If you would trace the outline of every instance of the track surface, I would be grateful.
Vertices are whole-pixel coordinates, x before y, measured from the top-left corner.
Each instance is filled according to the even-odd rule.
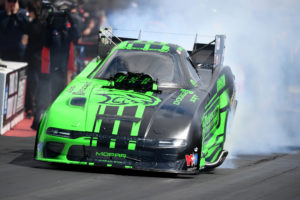
[[[278,199],[282,200],[296,199],[300,199],[300,152],[292,154],[275,154],[267,156],[242,156],[237,160],[232,160],[224,166],[235,165],[235,168],[219,168],[212,172],[202,173],[195,176],[177,176],[165,174],[147,173],[132,171],[108,169],[92,167],[72,166],[57,166],[32,160],[34,138],[21,138],[0,136],[0,199],[23,199],[41,199],[45,200],[52,199],[123,199],[194,199],[208,200],[219,199],[225,200],[242,199]]]

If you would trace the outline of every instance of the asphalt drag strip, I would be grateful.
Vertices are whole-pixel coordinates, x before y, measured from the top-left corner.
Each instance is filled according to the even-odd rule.
[[[251,155],[240,155],[237,159],[228,160],[222,167],[210,172],[203,172],[198,175],[193,176],[189,176],[155,173],[148,173],[136,171],[93,167],[61,165],[57,165],[40,162],[33,160],[33,153],[34,137],[24,137],[26,138],[1,136],[0,141],[0,199],[8,200],[13,199],[31,200],[38,199],[48,200],[53,199],[148,199],[220,199],[224,200],[241,199],[282,199],[286,200],[293,199],[300,199],[300,151],[296,147],[293,154]]]

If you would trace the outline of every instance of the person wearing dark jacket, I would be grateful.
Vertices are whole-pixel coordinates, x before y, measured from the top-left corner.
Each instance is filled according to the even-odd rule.
[[[5,0],[5,10],[0,11],[0,58],[5,59],[3,60],[20,61],[24,51],[24,47],[22,43],[22,39],[24,32],[25,28],[29,21],[29,15],[27,11],[23,9],[19,8],[19,4],[18,0]]]
[[[29,2],[27,6],[30,18],[30,22],[25,29],[25,34],[28,35],[28,43],[25,52],[25,60],[28,64],[27,77],[27,85],[25,103],[25,109],[27,117],[31,117],[36,112],[37,90],[39,83],[39,79],[41,64],[41,55],[43,43],[42,42],[43,38],[42,27],[40,20],[39,12],[40,8],[40,0],[34,0],[33,2]]]
[[[57,17],[54,15],[49,16],[46,21],[47,21],[43,29],[43,41],[41,67],[40,81],[38,92],[37,110],[32,127],[33,129],[37,129],[40,120],[43,113],[51,104],[57,97],[67,85],[67,77],[68,71],[75,71],[74,60],[73,44],[76,44],[80,36],[78,27],[78,23],[72,13],[66,13],[65,18]]]

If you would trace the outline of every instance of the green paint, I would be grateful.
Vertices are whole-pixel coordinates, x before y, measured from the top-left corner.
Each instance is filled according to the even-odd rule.
[[[114,149],[115,148],[116,140],[117,139],[111,139],[109,147],[110,149]]]
[[[213,110],[213,111],[210,112],[203,116],[202,120],[203,132],[205,133],[209,133],[207,132],[218,126],[219,122],[219,106],[215,106]],[[208,136],[207,134],[206,137]]]
[[[212,101],[214,101],[217,96],[217,93],[214,94],[214,95],[210,100],[205,107],[205,110],[209,110],[207,108],[212,105],[212,103],[211,105]]]
[[[215,162],[219,156],[222,150],[222,148],[218,148],[220,149],[217,151],[212,159],[212,162]]]
[[[129,135],[134,136],[138,136],[138,132],[140,127],[141,121],[137,122],[133,122],[132,129],[131,130],[131,134]]]
[[[197,83],[195,81],[191,79],[190,80],[191,84],[195,87],[198,87]]]
[[[214,146],[208,149],[208,151],[206,155],[206,159],[210,157],[217,148],[219,148],[219,146],[215,145],[217,146]],[[211,162],[215,162],[212,160],[208,161]]]
[[[170,51],[170,47],[165,45],[164,45],[160,51],[161,52],[169,52]]]
[[[202,169],[205,165],[205,157],[202,158],[202,156],[200,160],[200,164],[199,168]]]
[[[100,132],[100,128],[102,123],[102,119],[99,119],[96,123],[95,130],[93,131],[97,132]],[[98,114],[101,115],[103,115],[105,111],[106,107],[105,105],[101,105],[100,109]]]
[[[216,98],[215,98],[213,102],[210,101],[211,104],[209,105],[210,106],[204,109],[206,110],[204,114],[208,114],[206,113],[209,112],[213,106],[216,106],[214,105],[219,104],[220,100],[219,96]]]
[[[217,81],[217,92],[218,92],[225,87],[226,83],[225,74],[223,74]]]
[[[178,47],[177,50],[178,51],[180,52],[184,49],[182,47]]]
[[[113,129],[112,133],[113,135],[117,135],[118,133],[119,128],[120,124],[120,120],[115,120]],[[124,106],[120,106],[117,113],[117,116],[122,116],[123,114],[124,109],[125,107]]]
[[[136,141],[131,140],[130,142],[129,140],[128,149],[129,150],[135,150],[136,148]]]
[[[170,50],[170,45],[169,47],[167,43],[160,42],[162,43],[150,41],[145,42],[145,41],[136,40],[129,43],[128,41],[120,43],[117,47],[118,49],[133,50],[153,51],[168,53]],[[154,49],[150,48],[151,46],[151,44],[157,45],[161,45],[162,46],[161,49]],[[145,46],[143,47],[134,47],[134,44],[141,44]]]
[[[137,137],[138,135],[141,123],[141,120],[137,122],[133,122],[133,123],[130,135],[131,136]],[[144,106],[138,106],[135,116],[137,118],[143,119],[142,118],[142,117],[144,113],[144,111],[146,107]],[[135,150],[136,148],[136,141],[132,140],[130,140],[128,146],[128,150]]]
[[[229,93],[228,88],[217,97],[217,92],[205,107],[205,112],[202,119],[203,135],[203,151],[205,158],[207,162],[215,162],[221,152],[223,148],[223,144],[225,140],[226,124],[226,120],[228,111],[226,110],[220,113],[220,109],[226,108],[229,104]],[[225,74],[219,78],[219,91],[223,89],[226,86],[222,86],[225,82]],[[213,154],[218,147],[220,149],[213,155]],[[211,160],[208,160],[209,157]],[[214,157],[210,158],[212,156]]]
[[[143,50],[145,51],[154,50],[150,48],[151,44],[152,43],[146,43],[144,49]]]
[[[118,78],[116,81],[116,82],[121,83],[126,77],[127,76],[123,75],[119,77]]]
[[[82,165],[87,165],[87,162],[74,161],[70,161],[67,159],[60,159],[62,160],[54,159],[38,158],[38,160],[43,161],[57,163],[73,164]],[[92,165],[92,163],[88,163],[91,165]]]
[[[88,88],[91,84],[90,82],[80,82],[76,88],[78,90],[75,90],[75,86],[73,86],[74,88],[72,92],[70,92],[74,95],[85,95],[86,92]]]
[[[183,100],[184,100],[185,96],[189,94],[193,94],[195,92],[185,89],[180,89],[181,93],[179,95],[175,100],[173,103],[173,104],[178,105],[180,105]]]
[[[229,94],[228,96],[229,92],[228,90],[224,91],[220,96],[220,107],[221,109],[224,108],[229,105],[230,99]]]
[[[125,42],[121,42],[118,46],[118,49],[126,49],[128,42],[129,41],[123,41]]]
[[[137,122],[133,122],[133,123],[130,135],[133,136],[138,136],[139,128],[140,128],[141,120]],[[145,106],[138,106],[135,116],[137,118],[143,119],[142,118],[145,108]]]
[[[158,90],[158,86],[155,82],[152,87],[152,91],[153,89],[154,91]]]
[[[140,107],[139,105],[135,115],[136,118],[142,118],[145,108],[145,106],[140,105]]]
[[[197,103],[195,102],[200,99],[199,98],[197,95],[193,95],[190,100],[190,102],[195,103]]]

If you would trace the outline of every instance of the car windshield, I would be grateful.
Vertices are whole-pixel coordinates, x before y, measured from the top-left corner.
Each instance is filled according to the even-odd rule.
[[[181,75],[180,71],[179,60],[175,55],[168,53],[162,53],[154,51],[123,50],[117,50],[107,61],[96,75],[95,78],[105,79],[109,79],[113,77],[120,72],[125,73],[129,72],[134,73],[143,73],[151,76],[155,80],[153,81],[158,81],[158,85],[162,87],[173,87],[183,85],[183,79],[179,76]]]

